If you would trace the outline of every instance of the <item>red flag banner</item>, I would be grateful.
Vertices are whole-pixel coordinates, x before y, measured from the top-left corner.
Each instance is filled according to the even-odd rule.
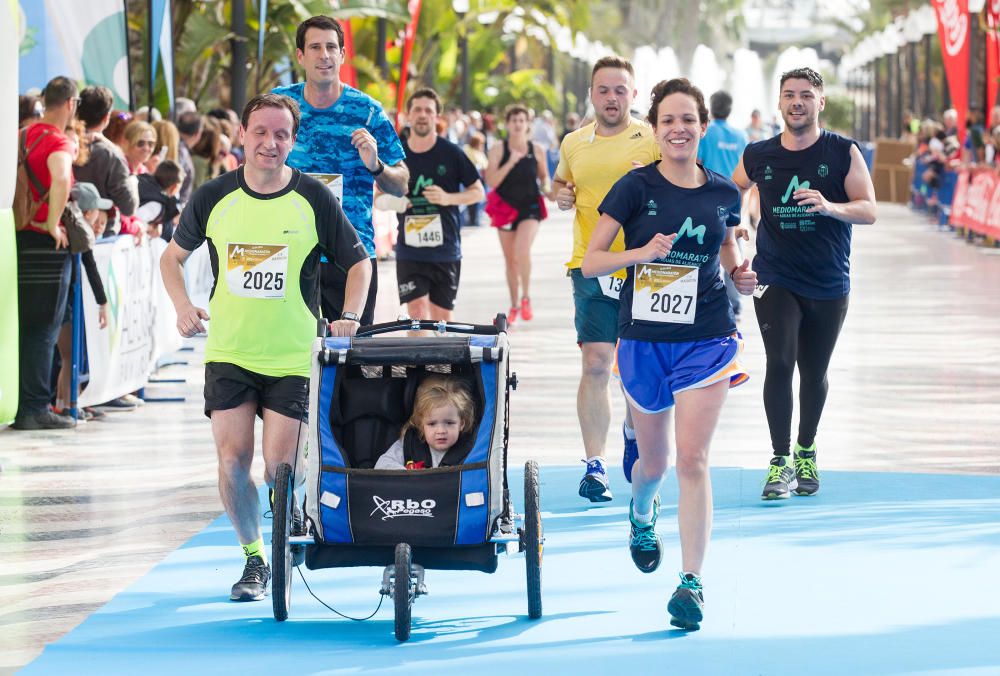
[[[356,88],[358,86],[356,70],[353,65],[354,51],[351,21],[348,17],[341,21],[344,32],[344,59],[340,71],[340,81]]]
[[[1000,88],[1000,37],[998,33],[1000,29],[1000,0],[990,0],[987,15],[988,24],[986,45],[987,87],[987,99],[986,103],[987,117],[987,129],[991,129],[1000,123],[1000,119],[993,119],[993,108],[997,102],[997,95]]]
[[[399,129],[400,113],[405,106],[406,87],[408,76],[408,71],[417,30],[418,22],[421,6],[421,0],[409,0],[408,7],[410,15],[410,20],[406,25],[400,73],[400,80],[397,92],[397,101],[396,124]]]
[[[968,0],[934,0],[933,4],[937,15],[939,36],[952,104],[958,114],[958,137],[960,144],[964,144],[968,109],[969,49],[969,23]]]

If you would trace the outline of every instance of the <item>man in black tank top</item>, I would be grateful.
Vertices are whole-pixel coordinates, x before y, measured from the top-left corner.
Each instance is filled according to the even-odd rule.
[[[754,305],[765,349],[767,363],[764,386],[764,403],[774,456],[770,462],[762,496],[766,500],[786,498],[794,491],[797,495],[814,495],[819,488],[815,438],[828,390],[827,369],[847,311],[850,287],[849,262],[852,225],[875,223],[875,195],[869,171],[856,142],[819,128],[818,116],[825,106],[822,76],[808,67],[782,74],[779,105],[786,127],[780,135],[748,146],[732,178],[743,191],[758,185],[761,211],[753,269],[758,274],[758,287],[754,294]],[[792,384],[796,364],[799,371],[799,425],[793,465],[789,463],[793,401]]]

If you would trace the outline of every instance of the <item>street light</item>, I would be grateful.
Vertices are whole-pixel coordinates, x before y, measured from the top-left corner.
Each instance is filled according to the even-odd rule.
[[[470,111],[470,84],[468,60],[468,41],[465,26],[459,25],[459,40],[461,64],[462,75],[461,86],[461,107],[464,113]],[[460,25],[470,8],[469,0],[452,0],[452,7],[459,19]]]

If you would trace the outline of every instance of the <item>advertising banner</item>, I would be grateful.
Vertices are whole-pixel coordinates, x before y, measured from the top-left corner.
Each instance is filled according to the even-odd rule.
[[[34,87],[40,89],[53,77],[63,75],[87,84],[108,86],[114,94],[116,108],[128,109],[130,101],[126,36],[126,19],[123,0],[89,0],[78,2],[67,2],[63,0],[20,0],[21,19],[13,25],[21,26],[19,71],[21,92]]]
[[[958,137],[960,144],[964,144],[968,112],[969,62],[969,23],[968,0],[934,0],[933,4],[937,15],[939,38],[952,104],[958,114]]]
[[[114,240],[102,240],[94,248],[95,259],[108,297],[108,326],[102,330],[98,324],[98,308],[89,284],[83,283],[84,312],[90,381],[79,397],[79,406],[93,406],[142,388],[153,371],[160,355],[180,349],[181,339],[175,328],[176,318],[163,286],[159,271],[159,259],[165,247],[164,241],[145,239],[139,247],[131,236],[122,236]]]

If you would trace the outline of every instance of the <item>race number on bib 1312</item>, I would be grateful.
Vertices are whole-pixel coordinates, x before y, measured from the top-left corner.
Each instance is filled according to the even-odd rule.
[[[697,302],[699,267],[649,263],[636,264],[635,271],[632,310],[633,319],[664,323],[694,324]]]
[[[227,243],[226,283],[230,293],[237,296],[261,299],[284,299],[287,281],[288,259],[288,246],[240,243]]]
[[[404,223],[404,241],[407,246],[417,248],[438,247],[443,245],[444,241],[442,222],[439,215],[405,216]]]

